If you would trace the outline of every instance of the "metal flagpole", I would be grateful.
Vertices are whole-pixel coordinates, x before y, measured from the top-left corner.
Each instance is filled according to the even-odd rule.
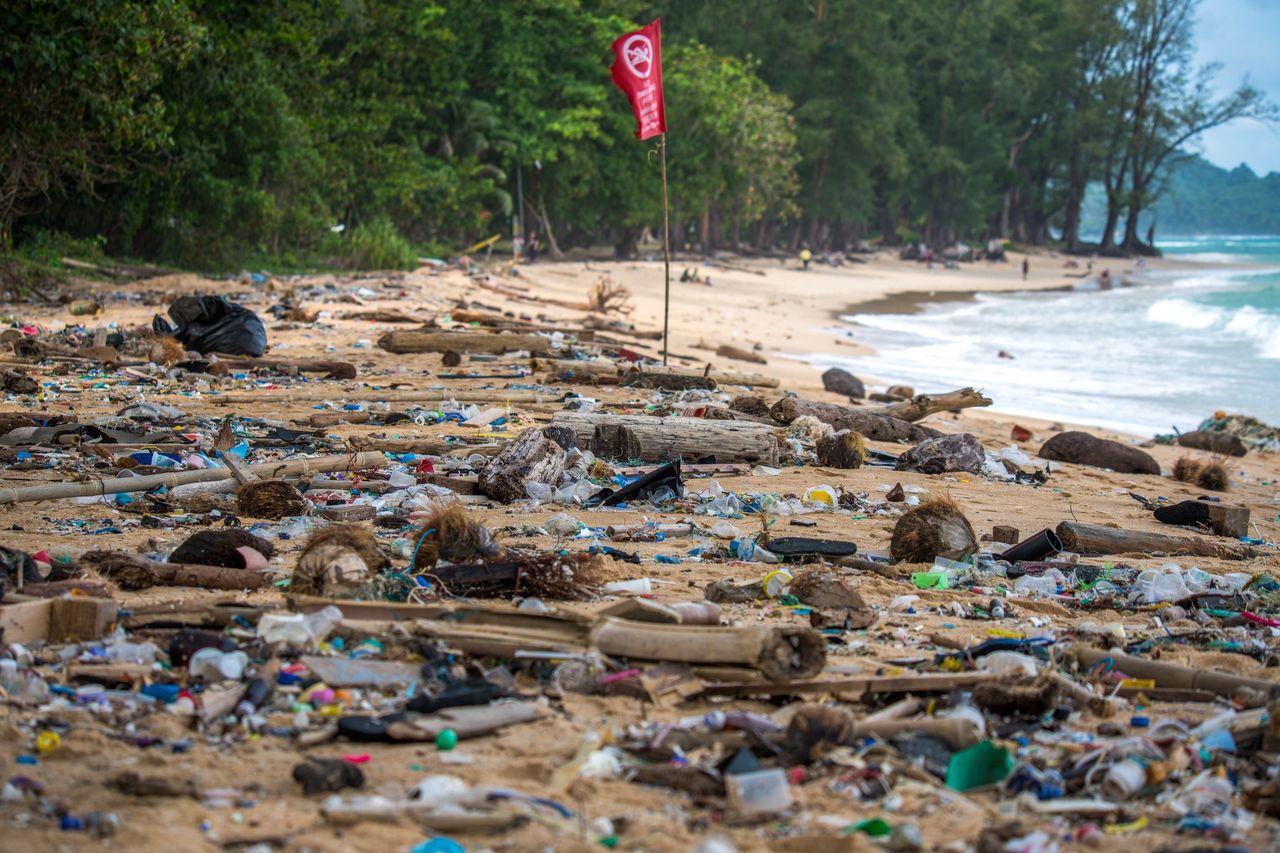
[[[663,365],[667,366],[669,351],[669,318],[670,296],[670,249],[667,176],[666,153],[666,135],[664,131],[661,136],[661,171],[663,214],[663,238],[665,283],[664,292],[663,356]]]

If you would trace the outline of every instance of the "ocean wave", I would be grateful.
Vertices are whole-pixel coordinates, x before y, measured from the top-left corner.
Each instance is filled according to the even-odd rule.
[[[1218,309],[1194,303],[1187,300],[1175,298],[1160,299],[1148,307],[1146,314],[1147,319],[1154,322],[1193,330],[1210,328],[1220,321],[1224,312]]]
[[[1280,359],[1280,315],[1261,311],[1252,306],[1246,306],[1230,311],[1177,298],[1161,299],[1148,307],[1146,314],[1147,319],[1153,322],[1189,330],[1202,331],[1213,330],[1218,333],[1247,339],[1255,343],[1259,357],[1267,359]]]
[[[1188,260],[1211,264],[1233,264],[1250,261],[1251,256],[1239,254],[1214,252],[1193,252],[1177,255],[1178,260]]]

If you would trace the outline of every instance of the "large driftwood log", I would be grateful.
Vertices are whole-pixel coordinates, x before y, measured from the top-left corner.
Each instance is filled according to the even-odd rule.
[[[718,462],[745,462],[774,465],[778,462],[778,443],[771,426],[745,422],[685,418],[565,413],[555,414],[553,425],[570,427],[576,432],[579,446],[605,458],[639,458],[646,462],[661,462],[676,458],[694,460],[713,454]]]
[[[516,439],[505,446],[486,466],[479,479],[479,489],[482,494],[499,501],[509,502],[526,497],[526,484],[534,481],[555,487],[564,472],[565,450],[539,430],[527,430]]]
[[[965,408],[990,406],[993,401],[972,388],[965,388],[937,395],[919,394],[907,400],[870,410],[871,413],[890,416],[910,422],[916,422],[931,414]]]
[[[812,416],[837,430],[848,429],[860,433],[868,439],[880,441],[906,441],[917,442],[941,436],[942,432],[914,424],[896,417],[839,405],[829,404],[788,397],[781,400],[770,409],[771,416],[780,423],[787,424],[804,415]]]
[[[115,551],[100,551],[87,553],[80,560],[81,565],[91,567],[124,589],[137,590],[158,586],[184,586],[228,590],[259,589],[271,585],[271,575],[259,571],[215,566],[166,563],[152,560],[130,553]]]
[[[472,332],[460,333],[423,329],[394,330],[378,339],[378,347],[393,353],[411,353],[457,351],[461,352],[500,353],[522,350],[538,353],[548,352],[551,347],[550,338],[531,334],[501,334],[486,332]]]
[[[1151,554],[1185,555],[1226,559],[1246,559],[1253,555],[1252,549],[1237,544],[1149,532],[1128,530],[1064,520],[1056,530],[1065,550],[1084,555],[1101,555],[1134,553]]]
[[[778,680],[813,677],[821,672],[825,664],[825,641],[818,632],[810,628],[792,625],[735,627],[670,625],[604,618],[594,626],[590,635],[590,643],[603,654],[638,660],[664,661],[709,665],[744,665],[758,670],[769,680]]]

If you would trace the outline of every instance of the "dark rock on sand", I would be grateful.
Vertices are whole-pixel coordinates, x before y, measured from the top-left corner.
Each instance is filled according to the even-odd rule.
[[[1052,437],[1042,445],[1038,455],[1044,459],[1090,465],[1111,470],[1119,473],[1160,474],[1160,467],[1156,460],[1144,451],[1115,441],[1098,438],[1082,431],[1066,431]]]
[[[1239,437],[1233,433],[1197,430],[1179,435],[1176,443],[1183,447],[1208,451],[1216,454],[1242,457],[1247,454],[1247,448]]]
[[[929,474],[961,471],[976,474],[981,470],[985,457],[985,452],[975,437],[969,434],[957,434],[923,441],[899,457],[895,466],[897,470],[911,470]]]
[[[866,394],[865,387],[862,381],[845,370],[833,367],[822,373],[822,379],[825,390],[830,392],[844,395],[854,398],[864,398]]]

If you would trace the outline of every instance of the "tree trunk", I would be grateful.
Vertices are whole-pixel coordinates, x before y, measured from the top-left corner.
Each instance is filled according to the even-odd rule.
[[[604,458],[639,458],[647,462],[662,462],[677,458],[694,460],[713,454],[718,462],[742,461],[756,464],[777,465],[779,448],[772,428],[766,425],[747,422],[641,416],[563,413],[554,415],[551,425],[572,427],[578,438],[578,445]]]
[[[1236,560],[1249,558],[1253,553],[1252,549],[1243,545],[1143,531],[1134,531],[1070,521],[1064,521],[1057,526],[1057,533],[1065,549],[1082,555],[1147,554],[1185,555]]]
[[[560,260],[564,257],[552,228],[551,221],[548,215],[544,199],[540,195],[538,212],[542,227],[547,239],[548,246],[553,259]]]

